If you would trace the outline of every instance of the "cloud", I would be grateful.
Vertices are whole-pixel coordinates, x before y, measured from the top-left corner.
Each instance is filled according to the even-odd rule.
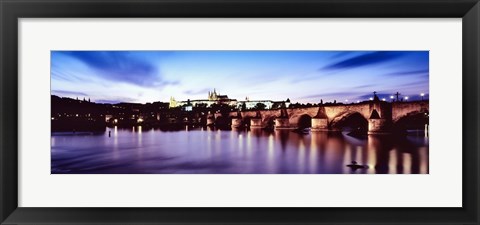
[[[156,66],[151,63],[147,60],[139,58],[130,52],[124,51],[61,51],[60,53],[70,56],[82,62],[92,69],[98,71],[104,79],[114,82],[121,82],[128,83],[144,87],[155,87],[169,85],[170,82],[163,81]]]
[[[180,81],[161,81],[160,84],[160,86],[168,86],[166,85],[175,86],[180,85]]]
[[[335,54],[330,57],[332,59],[340,58],[354,54],[356,52],[348,51],[342,51],[340,52]]]
[[[51,78],[53,79],[71,82],[87,82],[88,80],[67,71],[61,71],[52,66],[51,73]]]
[[[197,90],[188,90],[184,91],[184,94],[191,95],[205,94],[205,95],[210,91],[212,90],[209,88],[203,88],[205,89]]]
[[[359,95],[359,92],[332,92],[328,93],[320,94],[309,95],[301,97],[302,99],[306,99],[319,98],[317,99],[324,98],[333,98],[331,97],[341,98],[353,96],[355,96]]]
[[[326,66],[321,69],[332,70],[347,69],[359,67],[376,64],[385,62],[390,61],[399,57],[403,55],[403,52],[387,51],[379,51],[375,52],[371,52],[343,60]]]
[[[137,100],[132,98],[118,97],[112,97],[112,98],[107,100],[105,99],[98,99],[94,101],[97,103],[111,104],[124,103],[134,103],[138,102]]]
[[[364,85],[357,85],[347,89],[350,91],[338,92],[330,92],[319,94],[314,94],[310,95],[302,96],[299,98],[306,99],[317,99],[324,98],[322,99],[337,98],[341,99],[344,98],[354,98],[358,96],[362,97],[368,95],[365,93],[373,93],[373,88],[371,88],[376,86],[377,85],[370,84],[366,84]],[[372,92],[368,91],[370,90],[365,91],[365,89],[372,89]]]
[[[424,69],[422,70],[416,70],[406,71],[396,72],[385,74],[386,75],[390,75],[394,76],[401,75],[416,75],[421,74],[419,75],[424,75],[429,73],[429,69]]]
[[[362,92],[333,92],[322,94],[309,95],[300,97],[299,99],[306,100],[310,102],[316,102],[323,98],[324,102],[333,100],[342,101],[345,99],[349,99],[352,101],[358,100],[360,101],[367,100],[374,97],[373,92]],[[381,99],[385,98],[387,101],[391,101],[391,96],[397,97],[395,95],[396,91],[386,90],[377,91],[376,95]],[[409,100],[419,100],[420,98],[419,94],[405,93],[401,93],[399,98],[403,98],[405,96],[409,96]],[[428,98],[428,92],[425,96],[425,98]]]
[[[51,90],[52,94],[57,95],[62,97],[67,96],[89,96],[85,93],[81,92],[70,91],[60,90]]]
[[[361,89],[368,88],[376,86],[377,85],[370,84],[367,84],[363,85],[359,85],[351,88],[354,89]]]
[[[377,92],[376,94],[380,99],[383,98],[389,98],[393,93],[392,91],[392,94],[391,94],[383,92],[379,91],[381,92]],[[366,99],[373,98],[374,96],[372,91],[371,93],[365,94],[358,96],[359,99]]]

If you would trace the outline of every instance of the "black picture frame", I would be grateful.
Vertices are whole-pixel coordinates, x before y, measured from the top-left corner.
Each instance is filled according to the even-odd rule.
[[[147,0],[140,1],[130,0],[107,1],[81,0],[0,0],[1,26],[0,81],[0,224],[153,224],[323,224],[479,224],[479,158],[478,149],[479,125],[480,25],[480,5],[478,0],[295,0]],[[462,79],[463,113],[463,149],[450,149],[463,152],[463,207],[459,208],[30,208],[18,207],[18,157],[17,153],[18,145],[18,22],[19,18],[64,18],[86,17],[90,18],[153,17],[212,17],[216,18],[239,17],[349,17],[390,18],[394,17],[417,18],[462,18],[463,72]]]

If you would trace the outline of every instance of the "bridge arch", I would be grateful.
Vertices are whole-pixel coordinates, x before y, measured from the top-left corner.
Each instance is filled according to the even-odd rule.
[[[424,130],[426,124],[429,124],[429,114],[428,110],[424,109],[421,110],[413,111],[412,111],[396,119],[393,123],[394,130],[402,132],[408,130]]]
[[[266,117],[264,120],[264,122],[265,128],[269,129],[273,129],[275,126],[275,121],[277,117],[278,116],[273,115]]]
[[[248,127],[250,127],[251,121],[251,117],[249,116],[244,116],[242,120],[243,126]]]
[[[401,119],[403,117],[412,115],[421,112],[425,113],[426,111],[428,114],[429,105],[428,101],[418,101],[416,102],[403,102],[393,103],[392,108],[392,122],[395,123]]]
[[[311,116],[308,114],[304,114],[300,116],[299,116],[297,124],[298,128],[308,128],[312,127],[312,116]]]
[[[234,111],[229,113],[231,123],[248,125],[249,123],[251,128],[271,128],[270,124],[275,124],[275,129],[293,129],[301,127],[312,127],[312,130],[318,131],[333,130],[340,130],[348,127],[353,128],[363,128],[366,126],[369,134],[382,134],[392,132],[395,124],[399,126],[403,124],[408,127],[409,121],[419,117],[423,113],[428,112],[428,101],[402,102],[379,102],[371,101],[357,104],[349,104],[325,105],[310,107],[291,108],[285,109],[253,110],[245,111],[240,112],[242,123],[238,122],[238,112]],[[207,125],[213,124],[213,114],[210,113],[207,120]],[[215,113],[216,117],[220,113]]]
[[[309,108],[289,109],[287,114],[288,118],[288,123],[291,128],[307,127],[311,127],[311,118],[312,118],[316,115],[318,111],[318,107],[311,107]],[[310,121],[306,121],[308,117]],[[304,123],[301,126],[300,123]]]
[[[329,125],[330,129],[335,130],[352,129],[361,129],[366,131],[368,128],[368,120],[362,113],[355,111],[347,111],[333,118]]]
[[[229,126],[231,122],[231,119],[228,117],[222,115],[218,115],[216,116],[215,117],[215,126],[219,126],[221,127],[225,126]]]

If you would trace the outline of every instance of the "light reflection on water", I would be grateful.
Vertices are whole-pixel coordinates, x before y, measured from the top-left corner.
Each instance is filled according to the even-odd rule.
[[[287,130],[266,131],[262,130],[218,130],[210,128],[187,128],[176,131],[163,131],[156,129],[146,129],[139,126],[131,129],[107,128],[106,132],[94,133],[52,133],[51,141],[52,173],[99,174],[125,174],[129,173],[180,174],[301,174],[305,173],[320,174],[334,174],[417,173],[428,174],[428,138],[421,136],[409,136],[401,138],[394,138],[390,136],[370,136],[366,139],[358,139],[342,133],[322,132],[314,132],[304,135]],[[367,165],[368,169],[353,170],[345,166],[355,160],[360,165]]]

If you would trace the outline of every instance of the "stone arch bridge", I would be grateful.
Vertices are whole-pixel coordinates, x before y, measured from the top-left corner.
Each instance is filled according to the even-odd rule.
[[[276,129],[295,129],[299,128],[302,121],[309,120],[309,124],[313,131],[318,131],[339,130],[345,120],[354,115],[362,117],[368,122],[368,133],[371,134],[389,133],[395,126],[402,119],[421,114],[428,115],[429,105],[428,100],[426,101],[398,102],[370,101],[354,104],[327,105],[303,108],[294,108],[267,110],[236,112],[231,112],[230,116],[232,119],[232,127],[239,127],[248,125],[252,128],[262,128],[273,127]]]

